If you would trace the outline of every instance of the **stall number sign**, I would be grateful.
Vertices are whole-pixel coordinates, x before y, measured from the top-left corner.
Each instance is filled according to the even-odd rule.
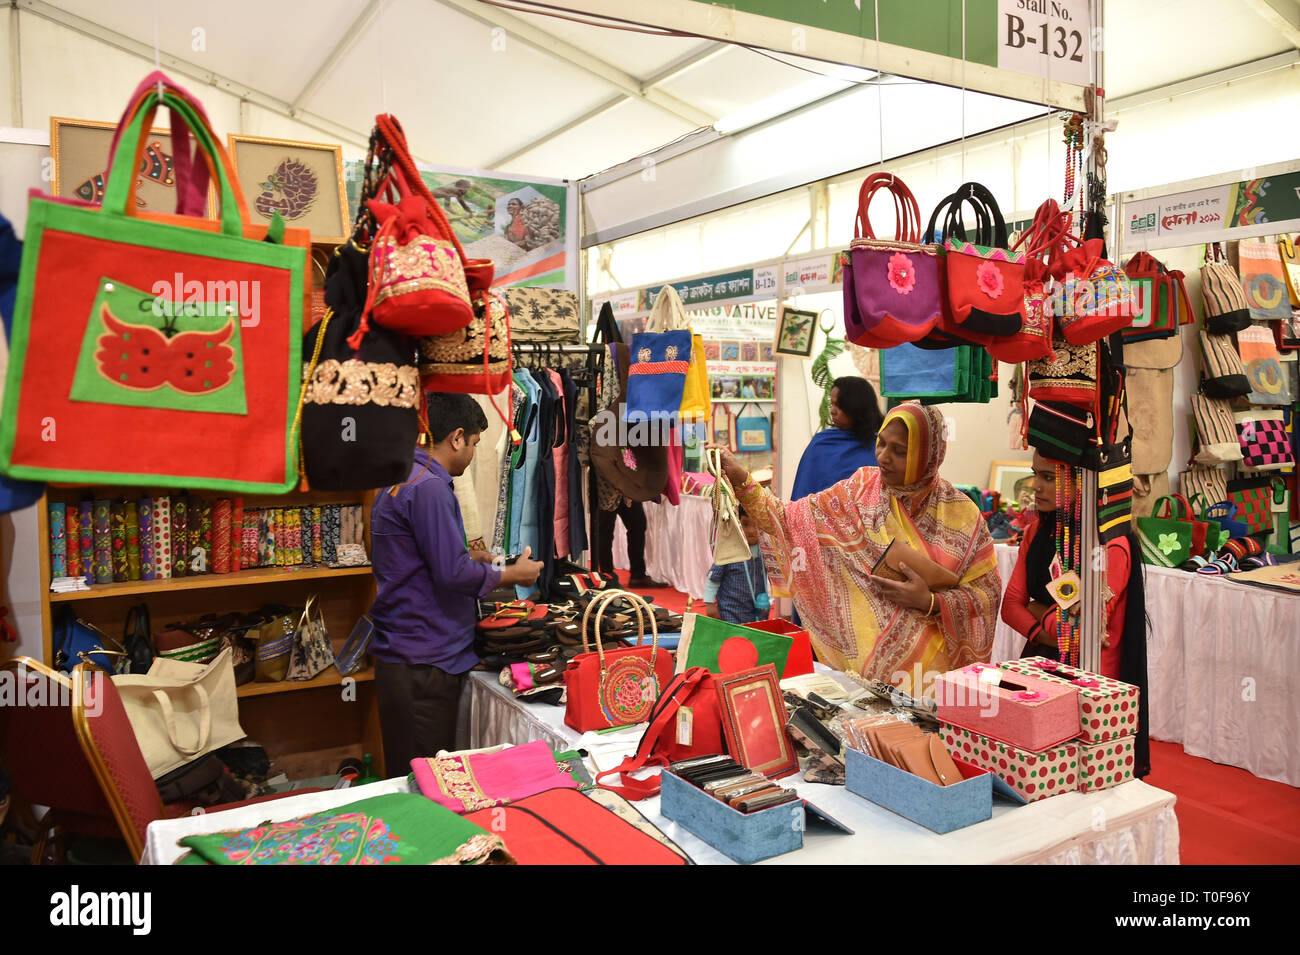
[[[1091,26],[1088,0],[998,0],[998,68],[1050,78],[1055,81],[1084,86],[1090,83]]]

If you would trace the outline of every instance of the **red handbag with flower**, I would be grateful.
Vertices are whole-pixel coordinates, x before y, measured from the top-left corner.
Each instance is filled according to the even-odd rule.
[[[992,194],[982,184],[971,182],[962,185],[952,198],[944,231],[946,285],[953,319],[960,326],[978,334],[999,337],[1012,336],[1019,331],[1025,318],[1024,287],[1026,253],[1008,248],[1007,228],[1002,214]],[[966,204],[976,210],[977,229],[968,237],[961,221],[960,210]]]
[[[938,247],[920,243],[920,213],[915,199],[908,187],[891,174],[874,174],[865,180],[860,190],[854,238],[850,247],[850,266],[844,271],[844,295],[846,334],[851,342],[867,347],[886,348],[924,338],[935,328],[941,315]],[[873,197],[880,191],[888,192],[894,201],[896,222],[894,240],[876,239],[867,212]]]
[[[575,656],[563,674],[567,690],[564,723],[581,733],[648,721],[661,690],[672,680],[675,665],[672,653],[657,646],[657,624],[650,606],[637,595],[619,590],[608,590],[591,602],[584,613],[582,631],[584,652]],[[637,615],[638,645],[605,650],[602,628],[606,611],[610,604],[620,600],[628,601]],[[652,643],[648,646],[641,644],[647,617],[652,629]],[[588,635],[593,613],[595,618],[591,631],[596,651],[590,651]]]

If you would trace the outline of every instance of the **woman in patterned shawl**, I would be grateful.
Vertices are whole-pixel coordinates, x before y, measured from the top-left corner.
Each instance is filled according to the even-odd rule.
[[[847,480],[795,502],[783,502],[756,484],[731,454],[722,461],[743,505],[762,531],[763,550],[775,594],[791,596],[821,660],[833,667],[892,683],[912,695],[930,691],[935,674],[990,658],[1001,592],[992,539],[974,502],[937,474],[947,449],[942,416],[935,409],[907,402],[886,415],[876,445],[878,467],[863,467]],[[904,581],[894,581],[871,572],[896,537],[958,575],[958,586],[933,592],[912,568],[903,568]]]

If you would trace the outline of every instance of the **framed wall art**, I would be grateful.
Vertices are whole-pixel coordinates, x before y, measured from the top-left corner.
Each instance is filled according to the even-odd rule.
[[[341,146],[335,145],[264,138],[230,134],[228,138],[231,158],[246,198],[252,220],[268,225],[277,211],[289,226],[304,227],[310,230],[312,243],[344,243],[350,233]]]
[[[97,204],[102,202],[110,160],[110,150],[117,124],[112,122],[53,117],[50,121],[50,147],[53,169],[51,195],[77,199]],[[153,127],[150,132],[138,172],[136,202],[139,209],[169,214],[176,212],[176,194],[170,132]],[[210,199],[205,214],[212,215]]]
[[[800,357],[809,357],[812,350],[818,318],[818,312],[785,307],[782,311],[775,348],[775,353]]]

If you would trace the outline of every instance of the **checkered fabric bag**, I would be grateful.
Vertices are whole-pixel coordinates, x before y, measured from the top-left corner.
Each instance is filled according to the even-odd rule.
[[[1258,471],[1283,469],[1292,466],[1295,462],[1290,436],[1286,430],[1283,413],[1279,411],[1258,410],[1247,412],[1239,412],[1234,416],[1242,450],[1242,460],[1245,467]]]

